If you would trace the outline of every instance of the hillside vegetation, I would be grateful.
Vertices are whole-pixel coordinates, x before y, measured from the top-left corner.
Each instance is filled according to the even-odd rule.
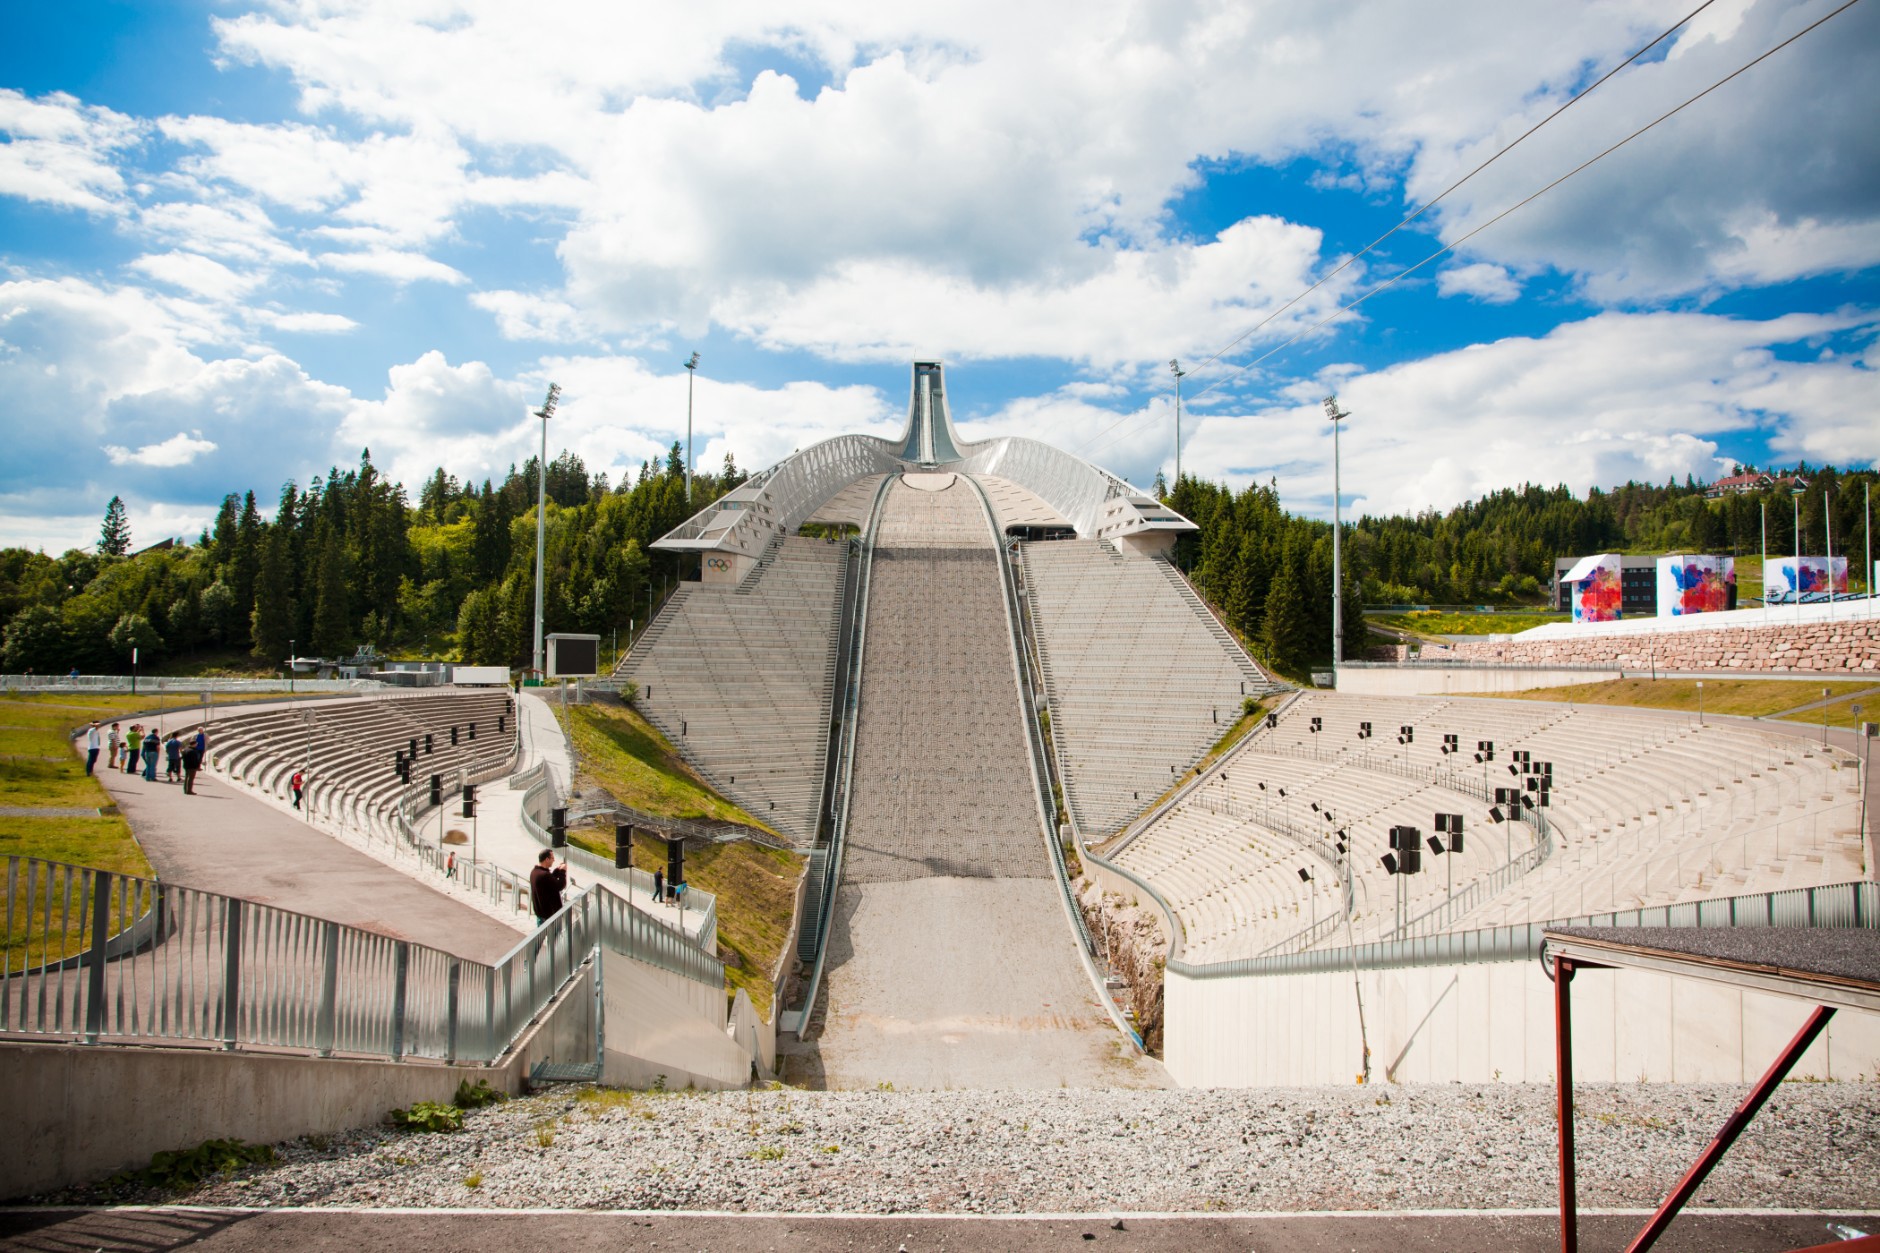
[[[769,1018],[773,988],[769,978],[787,942],[793,917],[796,887],[807,860],[789,852],[742,840],[686,849],[686,881],[717,897],[720,956],[726,958],[728,990],[745,989],[759,1013]],[[728,821],[776,832],[709,787],[677,754],[663,735],[628,705],[598,704],[569,708],[568,727],[578,758],[577,788],[585,792],[598,786],[623,804],[659,816]],[[634,864],[644,869],[665,865],[665,841],[642,831],[635,837]],[[570,840],[604,857],[614,854],[614,831],[594,827],[570,831]]]

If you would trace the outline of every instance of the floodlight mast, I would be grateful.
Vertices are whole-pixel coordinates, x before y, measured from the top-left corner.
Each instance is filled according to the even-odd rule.
[[[543,587],[544,575],[546,440],[548,424],[557,407],[561,389],[558,384],[551,382],[542,407],[533,414],[542,420],[541,452],[538,461],[538,489],[537,534],[534,585],[534,617],[532,659],[531,666],[538,680],[542,677],[544,660],[543,651]]]
[[[1334,448],[1333,587],[1332,621],[1333,625],[1333,659],[1334,673],[1343,660],[1341,542],[1339,422],[1351,415],[1338,407],[1336,392],[1324,398],[1322,404],[1327,417],[1333,425]]]
[[[1169,365],[1175,381],[1175,485],[1179,486],[1182,477],[1181,462],[1181,381],[1186,373],[1179,365],[1179,359],[1171,359]]]
[[[685,472],[686,503],[691,504],[693,496],[692,484],[693,474],[693,387],[701,355],[695,350],[684,364],[688,372],[687,441],[687,448]]]

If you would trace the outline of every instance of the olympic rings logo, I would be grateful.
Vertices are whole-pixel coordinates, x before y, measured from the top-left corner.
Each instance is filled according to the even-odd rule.
[[[706,562],[709,569],[716,570],[729,570],[730,564],[726,559],[718,557],[709,557]]]

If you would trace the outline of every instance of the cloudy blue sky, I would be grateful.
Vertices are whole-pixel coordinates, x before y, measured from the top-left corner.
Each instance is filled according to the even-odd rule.
[[[686,354],[697,349],[700,461],[763,465],[828,434],[898,426],[912,356],[942,357],[966,432],[1038,435],[1146,484],[1175,457],[1170,358],[1188,364],[1184,468],[1235,484],[1276,477],[1289,507],[1329,513],[1330,448],[1317,400],[1334,387],[1353,414],[1343,446],[1346,504],[1375,511],[1441,507],[1522,480],[1588,485],[1715,473],[1731,461],[1871,463],[1880,453],[1880,74],[1880,3],[1868,0],[1339,319],[1328,316],[1827,13],[1842,0],[1715,0],[1678,33],[1355,264],[1337,266],[1702,1],[1078,0],[920,5],[322,0],[8,5],[0,64],[0,542],[58,549],[92,540],[106,499],[125,496],[139,543],[199,529],[224,491],[254,488],[263,501],[362,448],[413,486],[436,465],[479,479],[526,457],[537,433],[527,412],[552,378],[565,388],[552,439],[619,477],[684,432]]]

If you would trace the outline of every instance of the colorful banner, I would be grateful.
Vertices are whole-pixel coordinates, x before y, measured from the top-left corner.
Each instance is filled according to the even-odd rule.
[[[1573,584],[1571,599],[1573,621],[1577,623],[1615,621],[1621,618],[1622,603],[1621,560],[1617,554],[1603,554],[1581,559],[1564,579]]]
[[[1657,584],[1656,611],[1658,617],[1672,617],[1698,613],[1719,612],[1729,608],[1735,581],[1734,557],[1699,555],[1670,555],[1657,558]]]
[[[1811,603],[1823,603],[1846,596],[1848,587],[1847,558],[1841,557],[1802,556],[1798,561],[1792,557],[1774,558],[1767,561],[1764,570],[1764,593],[1767,604]]]

